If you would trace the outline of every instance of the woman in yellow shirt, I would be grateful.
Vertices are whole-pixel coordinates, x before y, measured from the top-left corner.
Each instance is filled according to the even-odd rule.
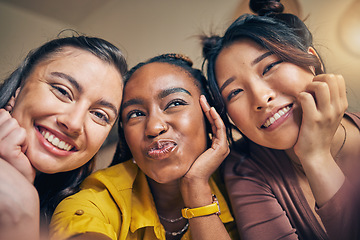
[[[214,109],[210,108],[205,97],[205,79],[200,70],[192,68],[192,62],[186,57],[176,54],[165,54],[153,58],[136,66],[130,70],[125,80],[124,94],[119,131],[120,141],[113,162],[114,166],[97,172],[84,181],[81,191],[61,202],[54,213],[51,225],[51,239],[201,239],[230,239],[236,230],[229,208],[219,188],[211,176],[227,155],[229,151],[224,124]],[[130,158],[132,153],[132,160],[125,161]]]

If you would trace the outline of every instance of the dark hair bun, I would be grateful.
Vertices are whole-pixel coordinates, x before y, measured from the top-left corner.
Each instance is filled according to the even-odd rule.
[[[200,39],[203,46],[203,51],[202,51],[204,59],[208,59],[212,50],[218,44],[221,39],[221,37],[216,35],[211,35],[213,36],[201,36],[201,39]]]
[[[284,9],[284,7],[280,2],[280,0],[250,0],[249,6],[252,11],[260,16],[261,16],[273,13],[282,13]]]

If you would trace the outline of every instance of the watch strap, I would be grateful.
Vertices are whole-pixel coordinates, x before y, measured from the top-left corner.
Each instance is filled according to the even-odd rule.
[[[213,214],[215,214],[219,215],[220,213],[220,209],[218,201],[215,195],[212,195],[213,201],[213,203],[202,207],[194,208],[186,208],[182,209],[182,216],[187,219],[190,219],[194,217],[205,216]]]

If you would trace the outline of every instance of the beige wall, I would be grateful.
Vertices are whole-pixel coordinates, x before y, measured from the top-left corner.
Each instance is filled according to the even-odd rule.
[[[82,33],[102,37],[121,47],[127,54],[130,66],[145,59],[164,52],[181,52],[190,56],[196,63],[200,64],[201,58],[201,49],[195,36],[212,28],[216,30],[222,29],[232,20],[234,8],[239,0],[228,0],[224,1],[214,0],[184,0],[180,1],[170,0],[123,0],[119,1],[108,1],[101,7],[78,23],[71,25],[22,9],[18,9],[10,5],[0,1],[0,74],[11,71],[22,58],[28,50],[51,38],[55,37],[60,30],[67,28],[72,28]]]

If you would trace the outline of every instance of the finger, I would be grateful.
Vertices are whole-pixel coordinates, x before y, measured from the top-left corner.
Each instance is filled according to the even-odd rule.
[[[202,109],[205,114],[211,125],[213,125],[213,120],[210,114],[210,110],[211,108],[207,101],[206,97],[203,95],[201,95],[200,98],[200,104],[202,108]]]
[[[345,81],[342,75],[337,75],[337,80],[339,91],[339,97],[344,111],[344,113],[348,106],[348,103],[346,91],[346,86]]]
[[[306,119],[313,118],[314,118],[317,112],[317,107],[312,94],[307,92],[302,92],[298,95],[297,99],[301,106],[303,113],[303,123]]]
[[[8,119],[8,117],[3,115],[0,121],[2,121],[0,124],[0,141],[3,139],[13,131],[18,128],[20,128],[19,124],[18,123],[14,118],[10,117]]]
[[[0,142],[0,156],[4,158],[14,158],[18,157],[19,153],[25,153],[27,147],[26,140],[26,130],[20,127],[15,129]]]
[[[324,74],[318,79],[321,81],[327,83],[328,87],[329,87],[330,95],[332,103],[339,100],[340,94],[339,90],[338,81],[339,75],[329,74]]]
[[[11,118],[11,116],[8,111],[4,110],[5,109],[0,109],[0,125],[7,120]]]
[[[337,112],[338,113],[344,113],[348,106],[347,96],[346,95],[346,90],[345,81],[342,75],[326,74],[322,74],[324,75],[318,75],[321,77],[316,78],[317,81],[321,81],[326,82],[329,88],[330,93],[331,103],[334,107],[334,108]]]
[[[214,125],[214,121],[211,115],[210,114],[210,110],[211,108],[207,101],[205,96],[203,95],[201,95],[200,98],[200,104],[209,122],[211,126],[212,133],[215,133],[216,131],[216,127]]]
[[[213,141],[212,148],[216,149],[218,146],[222,147],[226,146],[225,152],[227,152],[228,144],[227,139],[226,128],[220,116],[215,109],[215,108],[212,107],[210,111],[210,113],[212,116],[214,120],[214,125],[216,128],[216,132],[214,132],[215,138],[214,136]]]
[[[316,110],[321,111],[321,112],[328,111],[331,104],[331,100],[329,87],[327,83],[325,82],[313,82],[307,86],[306,91],[306,92],[311,94],[312,98],[312,100],[315,104],[316,106]],[[308,102],[309,100],[310,102],[310,98],[306,98]]]

